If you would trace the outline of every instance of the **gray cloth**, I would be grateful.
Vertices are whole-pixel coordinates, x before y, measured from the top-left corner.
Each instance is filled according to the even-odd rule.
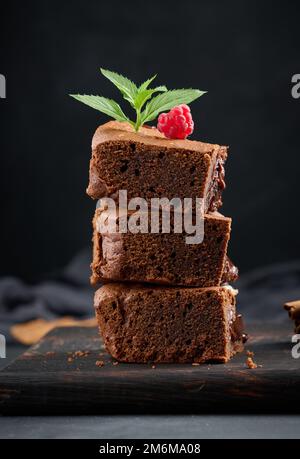
[[[77,318],[86,318],[90,317],[94,314],[93,307],[93,290],[89,284],[91,251],[87,249],[77,255],[65,269],[57,276],[53,278],[35,285],[27,285],[19,279],[11,277],[5,277],[0,280],[0,333],[5,335],[8,343],[14,340],[9,332],[11,325],[28,321],[38,318],[41,318],[49,320],[68,315]]]
[[[93,316],[93,291],[89,284],[90,266],[90,260],[91,256],[90,249],[86,249],[77,255],[59,276],[32,286],[26,284],[20,280],[12,277],[5,277],[0,280],[0,333],[5,335],[9,343],[13,339],[8,331],[12,324],[24,322],[38,318],[51,319],[68,315],[78,318],[85,318]],[[287,319],[287,314],[282,307],[284,302],[300,298],[300,260],[284,264],[279,264],[257,269],[247,274],[242,275],[236,285],[239,290],[238,302],[240,311],[244,314],[245,322],[257,320],[264,320],[278,322]]]

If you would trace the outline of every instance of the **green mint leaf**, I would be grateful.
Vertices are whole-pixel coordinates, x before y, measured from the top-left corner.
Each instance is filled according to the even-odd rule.
[[[101,68],[101,73],[115,85],[120,91],[125,99],[132,105],[134,104],[134,98],[135,98],[138,91],[137,86],[132,81],[125,77],[115,72],[114,72]]]
[[[70,94],[70,96],[79,101],[107,115],[119,121],[125,121],[129,122],[129,120],[121,109],[120,105],[113,100],[105,98],[100,96],[86,95],[79,95]]]
[[[146,90],[150,84],[156,77],[157,76],[155,73],[155,75],[148,79],[143,83],[139,86],[138,91],[140,92]]]
[[[164,85],[160,86],[159,86],[153,89],[153,91],[158,92],[164,92],[168,91],[167,87]],[[150,90],[152,90],[151,88]]]
[[[194,89],[179,89],[177,90],[171,90],[158,95],[152,99],[148,103],[145,108],[145,109],[141,115],[141,124],[144,124],[146,122],[151,121],[157,117],[159,113],[172,109],[175,106],[181,104],[188,104],[201,96],[207,92]]]
[[[160,86],[152,89],[141,90],[139,89],[138,93],[134,100],[134,105],[135,109],[140,110],[141,110],[144,105],[146,101],[150,99],[154,93],[159,92],[164,92],[168,89],[164,86]]]

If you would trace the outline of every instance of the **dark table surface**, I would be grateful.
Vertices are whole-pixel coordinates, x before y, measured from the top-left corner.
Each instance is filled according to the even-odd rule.
[[[102,416],[41,416],[37,417],[29,416],[0,417],[0,438],[31,438],[35,439],[42,438],[87,438],[106,439],[110,438],[123,439],[133,439],[144,438],[148,439],[173,438],[187,438],[192,439],[217,438],[300,438],[300,415],[294,415],[170,415],[146,415],[132,416],[128,415]],[[0,370],[27,348],[20,346],[8,346],[6,359],[0,359]]]

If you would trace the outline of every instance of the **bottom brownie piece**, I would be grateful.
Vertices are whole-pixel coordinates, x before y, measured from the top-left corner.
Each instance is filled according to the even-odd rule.
[[[95,308],[101,334],[108,352],[119,361],[140,363],[153,362],[175,362],[179,363],[190,362],[202,363],[207,361],[226,362],[237,352],[242,351],[245,338],[241,316],[236,314],[235,301],[236,291],[230,287],[192,288],[182,288],[146,286],[139,284],[127,284],[116,283],[103,285],[95,294]]]

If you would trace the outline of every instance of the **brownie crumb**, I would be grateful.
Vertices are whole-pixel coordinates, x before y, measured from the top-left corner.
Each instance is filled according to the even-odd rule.
[[[79,351],[74,352],[73,357],[77,358],[86,357],[90,354],[90,351],[86,350],[86,351],[77,350]]]
[[[246,361],[246,364],[249,369],[255,369],[257,368],[257,364],[255,363],[251,357],[248,357]]]
[[[53,357],[55,354],[55,352],[53,351],[49,351],[46,353],[46,357]]]
[[[69,357],[68,358],[68,362],[71,362],[78,358],[87,357],[90,353],[90,351],[83,351],[79,350],[74,352],[69,352],[67,353]]]
[[[254,352],[247,350],[246,354],[247,354],[248,357],[253,358],[254,356]]]
[[[96,366],[99,367],[103,367],[104,365],[104,361],[103,360],[100,360],[96,361]]]

